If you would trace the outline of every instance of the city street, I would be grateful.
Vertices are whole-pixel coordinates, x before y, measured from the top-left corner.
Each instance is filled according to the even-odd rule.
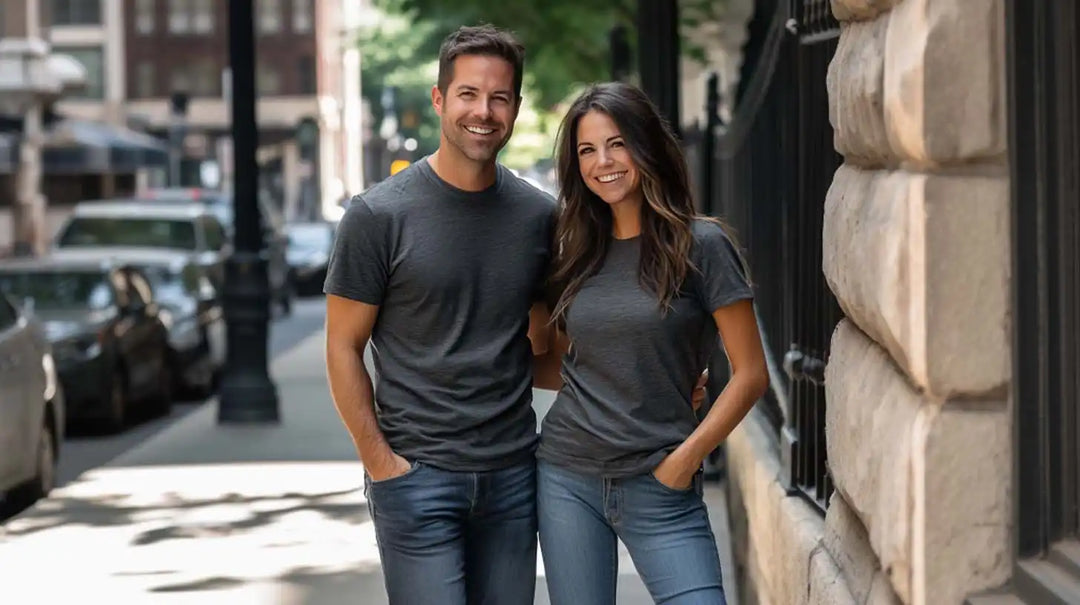
[[[274,325],[277,354],[270,368],[280,396],[282,422],[278,425],[226,426],[217,424],[215,401],[187,407],[160,425],[158,430],[100,466],[88,470],[53,492],[52,496],[0,526],[0,563],[8,594],[33,594],[38,602],[62,602],[95,593],[114,603],[386,604],[373,530],[362,489],[362,467],[331,403],[325,377],[320,302],[298,305],[295,317]],[[705,491],[725,567],[725,584],[733,587],[723,489],[711,483]],[[642,605],[651,602],[624,548],[620,550],[619,604]],[[537,604],[547,603],[542,564],[537,565]],[[551,402],[550,393],[537,391],[537,411],[542,414]]]
[[[83,428],[71,431],[62,447],[62,453],[57,470],[57,488],[66,485],[88,470],[99,467],[174,424],[202,406],[206,401],[176,401],[168,415],[138,420],[120,434],[103,434]],[[269,344],[271,358],[281,355],[321,328],[324,320],[324,303],[321,297],[295,300],[292,314],[287,317],[277,317],[271,326]],[[9,510],[0,513],[0,521],[17,512]]]

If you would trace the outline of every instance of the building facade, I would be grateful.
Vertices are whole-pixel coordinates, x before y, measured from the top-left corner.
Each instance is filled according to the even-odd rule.
[[[1080,8],[1050,0],[757,0],[745,25],[745,43],[710,66],[739,76],[719,93],[731,106],[700,140],[687,141],[698,176],[708,174],[702,205],[732,222],[754,270],[760,319],[774,387],[724,445],[738,595],[741,603],[828,603],[995,604],[1080,602],[1080,455],[1076,446],[1080,420],[1080,109]],[[684,82],[684,107],[697,108],[704,97],[699,77]]]
[[[53,13],[60,16],[51,32],[54,47],[83,61],[92,81],[81,98],[66,101],[58,108],[67,115],[136,125],[172,142],[174,156],[169,170],[146,176],[140,186],[170,184],[229,188],[231,180],[228,32],[228,3],[211,0],[51,0]],[[342,0],[255,0],[259,145],[262,189],[292,217],[316,218],[348,193],[360,191],[363,181],[360,134],[359,56],[350,36],[360,22],[365,3]]]

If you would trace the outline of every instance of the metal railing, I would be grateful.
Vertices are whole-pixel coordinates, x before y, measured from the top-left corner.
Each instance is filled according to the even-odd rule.
[[[781,446],[785,486],[823,510],[832,491],[826,456],[824,371],[831,335],[842,314],[822,274],[822,226],[825,195],[842,158],[833,149],[833,132],[829,121],[826,73],[839,38],[839,26],[832,18],[827,0],[781,0],[759,3],[750,31],[759,35],[748,47],[740,93],[730,124],[717,123],[715,79],[710,79],[708,121],[702,132],[691,131],[683,138],[702,211],[724,217],[734,229],[751,267],[757,310],[770,367],[772,388],[761,405],[777,431]]]

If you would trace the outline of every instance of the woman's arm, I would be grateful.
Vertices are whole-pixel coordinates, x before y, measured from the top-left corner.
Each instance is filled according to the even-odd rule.
[[[706,456],[718,446],[734,429],[768,388],[769,377],[752,302],[748,299],[714,310],[713,317],[719,331],[732,369],[730,381],[716,399],[711,409],[695,431],[654,470],[656,477],[671,487],[687,487]]]

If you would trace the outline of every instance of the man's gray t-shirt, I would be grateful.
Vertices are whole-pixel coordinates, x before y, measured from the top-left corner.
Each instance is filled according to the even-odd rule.
[[[532,351],[527,335],[529,308],[539,296],[549,260],[555,208],[554,200],[499,166],[496,184],[483,192],[465,192],[440,180],[425,158],[353,199],[339,226],[323,291],[380,307],[371,340],[375,369],[375,398],[379,425],[393,451],[405,458],[453,471],[483,471],[506,467],[533,456],[536,443],[536,421],[532,406]]]
[[[699,219],[693,222],[692,261],[695,267],[666,315],[662,316],[656,295],[641,286],[638,277],[641,237],[612,241],[602,268],[585,282],[568,308],[565,330],[572,344],[561,366],[564,385],[543,422],[538,457],[581,473],[607,477],[626,477],[650,472],[698,426],[691,402],[692,390],[719,341],[712,311],[753,296],[733,247],[717,223]]]

